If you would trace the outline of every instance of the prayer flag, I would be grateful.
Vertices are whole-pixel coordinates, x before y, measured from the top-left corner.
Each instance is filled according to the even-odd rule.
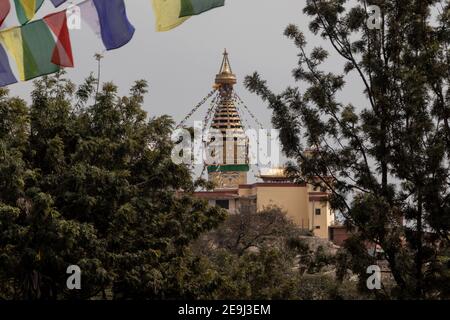
[[[167,31],[172,29],[180,25],[190,17],[180,17],[181,8],[181,4],[180,0],[152,0],[156,23],[156,30],[159,32]]]
[[[225,0],[181,0],[181,8],[179,17],[185,17],[190,16],[197,15],[209,10],[219,7],[224,6]]]
[[[10,11],[11,7],[10,4],[10,0],[0,0],[0,26],[2,25],[5,19],[8,15]]]
[[[0,45],[0,87],[1,87],[12,84],[17,82],[17,81],[11,69],[9,64],[9,60],[6,52],[1,44]]]
[[[68,0],[51,0],[51,1],[55,7],[57,7],[61,5],[62,4]]]
[[[45,16],[44,20],[50,28],[55,35],[57,39],[56,45],[53,52],[52,58],[52,62],[60,66],[69,67],[73,67],[74,65],[71,43],[69,32],[67,24],[67,19],[66,10]]]
[[[16,63],[19,73],[20,80],[25,81],[41,76],[53,73],[59,71],[59,66],[51,62],[55,46],[55,41],[46,23],[42,20],[38,20],[20,27],[17,27],[0,32],[0,40],[8,51],[13,57]]]
[[[21,27],[24,53],[25,76],[24,80],[29,80],[44,75],[50,74],[56,72],[61,68],[52,62],[52,58],[55,47],[55,41],[46,23],[42,20],[39,20]]]
[[[89,24],[96,34],[100,35],[103,42],[107,50],[117,49],[128,43],[134,35],[135,29],[131,24],[128,19],[124,2],[123,0],[88,0],[83,2],[79,5],[82,19]]]
[[[25,80],[24,62],[23,47],[22,35],[20,27],[13,27],[15,28],[8,29],[0,32],[0,40],[6,49],[16,62],[20,80]]]

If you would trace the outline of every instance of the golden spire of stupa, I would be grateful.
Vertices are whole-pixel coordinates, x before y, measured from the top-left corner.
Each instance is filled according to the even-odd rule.
[[[216,75],[214,87],[218,90],[219,94],[217,104],[211,126],[212,128],[220,131],[223,135],[222,158],[217,162],[208,166],[208,180],[215,182],[218,189],[227,189],[232,188],[236,189],[240,184],[247,184],[247,172],[249,171],[248,150],[248,140],[245,134],[239,113],[236,107],[234,90],[233,86],[237,83],[237,79],[232,71],[227,51],[225,49],[221,66],[218,74]]]
[[[216,75],[215,84],[216,87],[220,87],[226,85],[231,85],[231,86],[237,83],[237,81],[236,77],[232,72],[231,66],[230,64],[227,50],[225,48],[223,55],[223,59],[219,73]]]
[[[236,77],[232,72],[227,51],[225,49],[223,56],[223,60],[219,72],[216,76],[215,83],[215,87],[219,90],[220,94],[219,105],[215,113],[212,124],[212,128],[221,130],[232,129],[242,131],[242,123],[233,98],[233,85],[237,83]]]

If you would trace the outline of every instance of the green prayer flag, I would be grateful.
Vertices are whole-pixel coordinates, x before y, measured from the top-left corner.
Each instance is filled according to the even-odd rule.
[[[29,80],[41,76],[53,73],[59,71],[59,66],[52,63],[52,58],[55,47],[55,41],[46,23],[42,19],[25,25],[21,28],[23,47],[24,76],[25,80]]]
[[[224,4],[225,0],[181,0],[181,4],[180,17],[186,17],[200,14],[211,9],[219,7],[224,6]]]

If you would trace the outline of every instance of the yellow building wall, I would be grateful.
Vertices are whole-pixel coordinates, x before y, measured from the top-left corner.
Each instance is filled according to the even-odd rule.
[[[313,200],[309,202],[309,210],[311,218],[311,222],[310,229],[314,231],[314,235],[315,235],[321,238],[329,238],[329,232],[328,228],[334,221],[334,217],[331,210],[328,202],[326,201]],[[320,209],[320,215],[316,215],[316,209]]]
[[[306,187],[298,186],[276,186],[256,186],[257,206],[258,211],[262,210],[266,207],[273,206],[277,206],[286,211],[288,217],[296,224],[301,227],[309,229],[310,222],[308,215],[309,210],[308,203],[308,193]]]
[[[314,190],[311,186],[291,185],[273,184],[275,185],[265,184],[256,184],[249,187],[245,187],[241,186],[238,191],[239,198],[246,198],[251,197],[256,200],[256,206],[258,211],[262,210],[266,207],[275,206],[280,207],[295,224],[299,227],[313,231],[315,236],[325,239],[329,239],[329,226],[334,223],[334,214],[331,209],[328,201],[322,201],[324,198],[324,194],[317,195],[318,190]],[[316,215],[316,209],[320,209],[320,215]]]
[[[242,197],[255,196],[256,194],[256,192],[254,188],[239,188],[238,193],[239,196]]]

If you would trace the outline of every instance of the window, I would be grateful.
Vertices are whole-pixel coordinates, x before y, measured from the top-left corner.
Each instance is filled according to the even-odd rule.
[[[216,206],[218,206],[225,209],[229,209],[229,200],[216,200]]]
[[[315,209],[315,215],[321,215],[321,209],[319,208],[320,209]]]
[[[320,226],[317,226],[314,228],[319,229],[320,229]]]

